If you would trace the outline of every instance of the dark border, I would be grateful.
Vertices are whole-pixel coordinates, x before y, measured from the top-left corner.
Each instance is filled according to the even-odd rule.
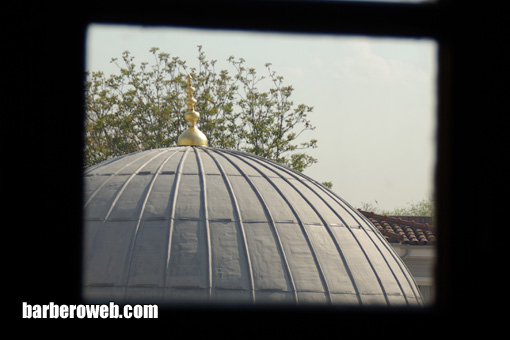
[[[7,196],[5,229],[9,230],[6,239],[8,271],[3,280],[16,291],[12,312],[17,314],[23,301],[33,304],[61,303],[66,304],[80,303],[81,261],[81,213],[84,55],[87,24],[93,22],[286,32],[366,35],[437,39],[439,43],[437,162],[435,182],[438,236],[437,301],[435,307],[420,310],[311,308],[303,309],[271,308],[219,308],[212,310],[187,307],[161,309],[159,318],[172,317],[183,326],[204,322],[214,315],[224,321],[214,325],[230,325],[231,321],[251,323],[255,318],[262,318],[265,322],[310,332],[324,326],[340,327],[363,334],[376,330],[386,330],[383,334],[404,331],[434,334],[444,324],[460,329],[482,326],[486,330],[493,328],[477,318],[488,315],[491,324],[497,322],[492,315],[504,295],[504,268],[496,262],[507,230],[502,212],[506,211],[508,166],[505,141],[508,111],[509,49],[505,32],[506,18],[503,4],[484,4],[478,1],[443,1],[438,4],[413,5],[313,1],[199,1],[164,4],[145,0],[141,3],[70,3],[68,8],[44,4],[3,9],[1,22],[5,48],[2,53],[5,59],[3,79],[7,88],[2,112],[5,119],[4,149],[11,153],[2,164],[2,177]],[[283,323],[281,316],[295,320]]]

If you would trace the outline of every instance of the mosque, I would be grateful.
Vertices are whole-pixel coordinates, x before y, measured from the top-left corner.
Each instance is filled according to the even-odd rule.
[[[330,190],[312,179],[272,161],[243,152],[208,147],[207,138],[195,125],[200,115],[195,110],[194,89],[188,77],[186,120],[190,123],[190,128],[182,134],[176,147],[147,150],[110,159],[85,170],[83,282],[82,293],[85,300],[90,302],[201,303],[281,304],[320,304],[346,306],[421,306],[423,300],[415,280],[401,258],[370,220]]]

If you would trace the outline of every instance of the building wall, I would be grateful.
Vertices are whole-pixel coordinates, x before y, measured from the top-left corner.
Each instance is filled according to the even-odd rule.
[[[435,291],[434,278],[434,272],[436,256],[436,251],[435,246],[413,245],[397,244],[393,243],[392,246],[395,249],[411,272],[422,293],[425,303],[430,304],[434,302]]]

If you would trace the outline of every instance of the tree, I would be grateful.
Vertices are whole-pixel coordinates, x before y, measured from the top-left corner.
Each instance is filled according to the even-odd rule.
[[[318,161],[302,151],[317,147],[317,139],[297,143],[298,138],[304,132],[315,128],[306,117],[314,108],[303,104],[295,105],[290,99],[294,88],[283,83],[283,77],[276,74],[269,63],[265,65],[268,75],[258,76],[255,69],[246,67],[244,59],[231,57],[227,60],[234,71],[234,75],[225,70],[216,71],[216,60],[208,60],[200,45],[198,48],[198,67],[189,67],[185,61],[152,47],[150,51],[154,58],[153,63],[141,62],[138,67],[129,51],[123,52],[121,60],[114,58],[110,61],[118,66],[119,74],[106,76],[101,72],[88,72],[85,87],[86,100],[85,145],[85,165],[89,166],[110,158],[145,149],[174,146],[180,134],[188,127],[183,117],[186,110],[185,99],[186,78],[188,74],[192,75],[197,103],[195,107],[200,114],[199,127],[208,138],[210,146],[244,151],[276,161],[300,172]],[[268,90],[262,91],[257,88],[264,84]]]
[[[404,207],[398,207],[392,210],[382,210],[376,207],[370,203],[362,202],[361,210],[372,212],[382,215],[393,216],[434,216],[434,203],[432,198],[428,198],[421,201],[417,203],[408,203],[408,205]]]

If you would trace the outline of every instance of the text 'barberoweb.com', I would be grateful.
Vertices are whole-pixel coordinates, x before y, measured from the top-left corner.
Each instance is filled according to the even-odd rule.
[[[33,305],[23,302],[22,305],[22,317],[35,319],[44,318],[75,318],[82,319],[86,318],[97,319],[104,319],[111,318],[115,319],[122,318],[133,318],[137,319],[146,318],[158,318],[158,305],[125,305],[121,307],[113,302],[106,304],[89,304],[67,305],[63,304],[59,305],[52,302],[48,304],[42,305],[35,304]]]

